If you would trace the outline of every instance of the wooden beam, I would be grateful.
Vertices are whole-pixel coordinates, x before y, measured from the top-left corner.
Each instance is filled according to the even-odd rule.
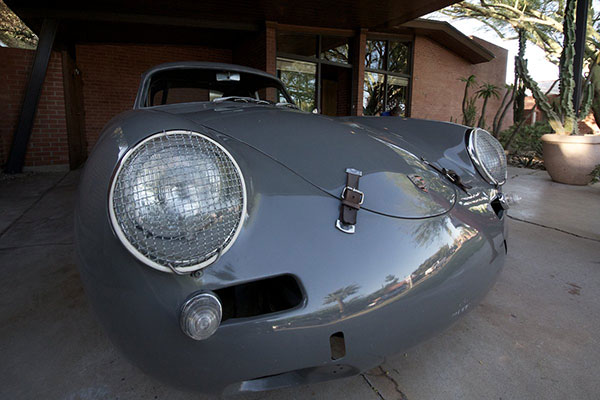
[[[259,31],[262,27],[257,24],[236,22],[232,21],[220,21],[212,19],[205,19],[189,17],[178,17],[166,15],[156,15],[134,14],[121,13],[97,11],[91,12],[83,11],[52,9],[25,9],[19,9],[19,15],[24,18],[54,18],[63,21],[86,21],[131,24],[140,24],[211,29],[220,29],[244,31]]]
[[[75,63],[75,50],[73,45],[70,50],[61,50],[64,95],[69,157],[69,161],[70,169],[73,170],[83,164],[87,157],[87,145],[85,137],[85,125],[83,95],[81,74]]]
[[[328,36],[353,37],[355,33],[352,29],[342,29],[322,27],[306,26],[285,24],[281,24],[277,23],[276,27],[278,31],[287,31],[310,34],[318,34]]]
[[[382,40],[405,41],[409,41],[407,42],[413,41],[414,37],[414,33],[386,33],[369,31],[368,36],[368,40]]]
[[[7,163],[5,168],[5,172],[10,173],[18,173],[22,172],[28,143],[32,130],[39,100],[47,69],[59,21],[51,19],[45,19],[43,22],[33,64],[28,83],[17,127],[14,136]]]

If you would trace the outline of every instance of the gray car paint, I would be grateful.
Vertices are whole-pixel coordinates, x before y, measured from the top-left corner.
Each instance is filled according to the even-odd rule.
[[[350,376],[378,365],[389,355],[399,352],[443,329],[482,300],[503,265],[506,250],[504,221],[496,216],[489,203],[498,192],[478,175],[463,147],[467,128],[457,125],[389,117],[376,119],[363,117],[333,119],[262,105],[199,103],[131,110],[114,118],[104,129],[82,175],[76,212],[76,238],[81,275],[90,303],[112,341],[134,364],[155,377],[176,386],[212,393],[233,393],[260,390]],[[114,171],[124,153],[139,141],[156,132],[175,129],[193,130],[211,137],[227,148],[242,168],[248,192],[248,215],[236,243],[215,263],[205,268],[200,276],[167,274],[148,267],[131,255],[115,236],[108,218],[107,194]],[[410,172],[397,156],[400,167],[392,164],[388,146],[371,138],[375,137],[458,172],[472,187],[467,193],[454,187],[440,175],[431,176],[442,193],[428,209],[418,209],[426,218],[392,217],[364,209],[359,210],[356,234],[341,233],[334,225],[339,213],[339,192],[345,176],[338,168],[353,167],[367,172],[360,182],[367,198],[381,197],[391,202],[417,194],[417,190],[390,189],[385,178],[370,186],[362,186],[371,174]],[[304,302],[294,309],[252,318],[226,320],[209,340],[193,341],[180,330],[179,309],[189,295],[200,290],[210,290],[282,274],[294,274],[304,291]],[[286,124],[288,119],[305,121],[318,133],[318,124],[341,131],[360,130],[365,147],[357,154],[354,141],[318,142],[329,151],[318,153],[310,139],[293,143],[297,158],[270,145],[270,140],[285,148],[287,141],[276,137],[276,123]],[[339,331],[345,334],[346,356],[332,362],[328,336]],[[330,293],[352,286],[357,292],[343,300],[343,307],[323,301]],[[269,129],[256,129],[249,121],[267,116]],[[297,128],[294,133],[316,139],[312,134]],[[237,121],[244,121],[244,133],[237,134]],[[356,156],[336,163],[345,153]],[[438,216],[432,210],[436,207],[445,208]],[[312,164],[305,170],[301,161]],[[218,110],[226,106],[230,114]],[[420,163],[416,170],[425,171]]]
[[[455,187],[447,181],[438,179],[435,171],[423,164],[417,156],[396,144],[389,133],[370,134],[347,124],[341,124],[334,118],[319,116],[294,110],[264,106],[237,108],[233,119],[230,110],[176,112],[181,116],[232,137],[264,153],[270,157],[334,196],[339,196],[345,184],[345,171],[349,166],[363,172],[359,187],[363,192],[377,194],[364,197],[363,208],[390,216],[409,218],[418,218],[440,215],[446,212],[453,206],[455,199]],[[409,179],[409,175],[420,175],[428,184],[428,191],[419,190]],[[379,154],[373,159],[372,154]]]

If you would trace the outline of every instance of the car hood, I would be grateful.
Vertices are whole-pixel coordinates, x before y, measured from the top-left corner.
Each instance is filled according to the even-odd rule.
[[[456,192],[454,186],[421,161],[417,155],[408,151],[399,136],[330,117],[270,107],[252,107],[225,106],[208,112],[186,113],[185,117],[207,127],[245,143],[267,155],[333,196],[339,197],[345,185],[347,168],[353,168],[363,172],[358,188],[365,194],[362,208],[385,215],[404,218],[422,218],[443,214],[452,208],[456,198]]]

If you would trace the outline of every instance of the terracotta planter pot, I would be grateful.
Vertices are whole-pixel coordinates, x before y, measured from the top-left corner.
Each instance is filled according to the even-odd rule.
[[[542,136],[544,165],[549,174],[554,181],[567,184],[578,185],[587,185],[591,180],[590,174],[596,165],[600,164],[600,135],[571,136],[554,134],[547,134]]]

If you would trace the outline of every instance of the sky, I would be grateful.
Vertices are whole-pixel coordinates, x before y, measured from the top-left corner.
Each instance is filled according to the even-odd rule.
[[[425,18],[448,21],[456,28],[466,35],[469,36],[473,35],[481,38],[496,45],[506,48],[508,51],[507,75],[506,80],[508,84],[513,83],[514,77],[514,58],[518,51],[518,40],[505,40],[499,37],[495,32],[488,28],[482,23],[475,19],[455,20],[438,13],[426,15]],[[545,53],[538,47],[528,42],[525,56],[528,61],[528,69],[533,78],[538,82],[547,81],[553,81],[558,79],[558,67],[545,59]],[[600,9],[600,0],[592,0],[592,5],[594,10]]]

